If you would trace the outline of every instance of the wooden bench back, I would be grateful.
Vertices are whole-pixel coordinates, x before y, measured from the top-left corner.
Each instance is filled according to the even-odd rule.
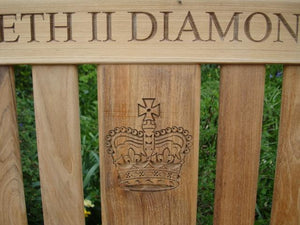
[[[139,225],[144,224],[189,225],[196,224],[200,99],[200,68],[202,63],[220,63],[221,67],[216,184],[214,214],[214,225],[235,225],[254,224],[254,220],[261,138],[265,71],[265,63],[284,63],[281,118],[271,224],[300,225],[300,56],[299,33],[300,2],[294,0],[236,1],[172,0],[85,1],[33,0],[28,2],[19,0],[1,0],[0,23],[0,225],[27,225],[20,158],[14,82],[13,64],[32,64],[35,113],[40,175],[44,220],[44,225],[84,225],[79,112],[78,79],[76,63],[98,63],[98,93],[102,221],[104,225]]]

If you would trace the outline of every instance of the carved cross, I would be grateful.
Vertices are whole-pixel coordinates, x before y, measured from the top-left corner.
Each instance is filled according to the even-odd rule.
[[[154,105],[155,98],[143,98],[144,105],[138,104],[138,116],[144,116],[144,121],[149,120],[153,121],[155,120],[154,117],[159,117],[160,113],[160,104]]]

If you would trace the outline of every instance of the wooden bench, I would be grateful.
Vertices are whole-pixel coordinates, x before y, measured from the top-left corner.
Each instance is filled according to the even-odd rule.
[[[237,1],[173,0],[80,0],[30,0],[0,0],[0,193],[0,225],[27,225],[19,147],[13,64],[32,64],[35,113],[42,199],[45,225],[84,225],[84,217],[80,143],[78,81],[76,64],[89,63],[98,64],[98,88],[102,221],[104,225],[196,225],[200,99],[200,63],[221,63],[220,98],[214,219],[214,225],[254,225],[263,108],[265,69],[265,63],[284,63],[281,118],[271,225],[300,225],[300,55],[299,32],[300,2],[296,0]]]

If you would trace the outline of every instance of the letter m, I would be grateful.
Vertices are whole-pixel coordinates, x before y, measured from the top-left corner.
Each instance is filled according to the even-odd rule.
[[[216,15],[215,12],[206,12],[208,13],[210,17],[209,22],[209,39],[206,41],[216,41],[212,39],[212,24],[214,23],[215,26],[221,40],[225,40],[224,39],[228,32],[232,24],[234,24],[233,27],[233,39],[229,41],[240,41],[240,42],[242,41],[238,39],[239,29],[239,14],[242,14],[242,12],[235,12],[231,18],[231,19],[224,32],[223,31]]]

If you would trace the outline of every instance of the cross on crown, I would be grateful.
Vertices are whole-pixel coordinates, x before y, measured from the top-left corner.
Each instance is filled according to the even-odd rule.
[[[143,98],[144,105],[138,104],[138,115],[139,117],[144,116],[144,119],[142,120],[146,121],[148,120],[155,121],[155,118],[153,117],[159,117],[160,115],[160,104],[158,104],[154,106],[154,102],[155,98]]]

